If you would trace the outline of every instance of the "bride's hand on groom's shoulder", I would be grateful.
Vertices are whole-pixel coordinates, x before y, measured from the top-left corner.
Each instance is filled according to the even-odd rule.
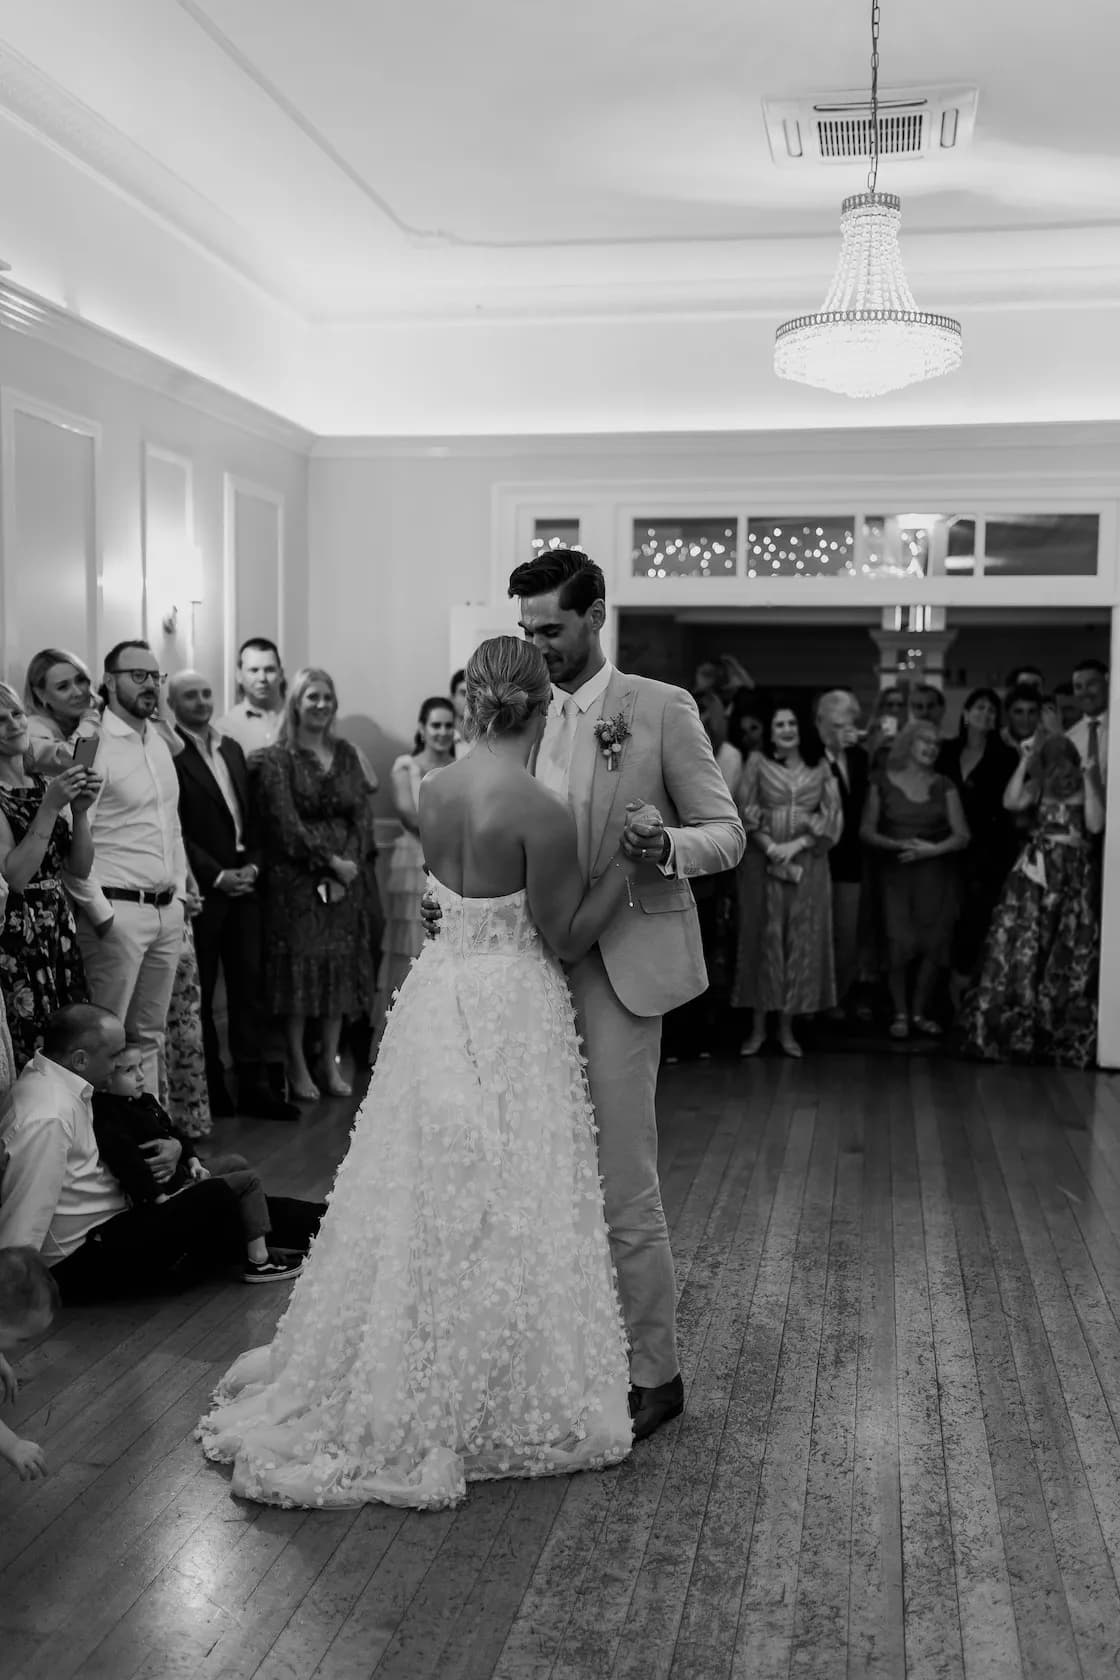
[[[425,935],[430,939],[434,939],[439,936],[442,912],[436,897],[433,892],[429,891],[422,896],[420,913]]]

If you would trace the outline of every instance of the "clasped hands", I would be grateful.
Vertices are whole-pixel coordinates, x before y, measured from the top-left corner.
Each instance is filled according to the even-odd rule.
[[[626,809],[626,819],[620,841],[620,852],[632,862],[660,865],[666,862],[670,854],[671,842],[662,817],[656,807],[647,802],[631,802]]]

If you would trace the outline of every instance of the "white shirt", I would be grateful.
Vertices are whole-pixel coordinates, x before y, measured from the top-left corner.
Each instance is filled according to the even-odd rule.
[[[183,734],[196,746],[217,784],[233,820],[235,835],[235,846],[238,851],[245,851],[243,817],[241,806],[227,761],[219,750],[222,735],[211,725],[206,725],[200,733],[180,725]]]
[[[1089,727],[1090,721],[1087,717],[1083,717],[1067,731],[1067,736],[1076,746],[1083,763],[1087,765],[1089,758]],[[1094,720],[1098,725],[1098,756],[1102,785],[1107,784],[1108,722],[1107,711]]]
[[[247,757],[254,752],[273,745],[277,739],[284,717],[284,705],[274,711],[265,711],[252,705],[245,699],[234,705],[229,714],[218,720],[213,726],[219,733],[229,736],[239,744]]]
[[[11,1156],[4,1171],[0,1209],[0,1247],[26,1245],[40,1251],[45,1262],[51,1266],[78,1250],[88,1233],[127,1208],[128,1202],[118,1183],[101,1163],[93,1130],[92,1087],[74,1073],[36,1052],[8,1093],[0,1117],[0,1139]]]
[[[64,882],[71,896],[97,927],[113,915],[112,903],[104,895],[104,887],[174,891],[179,898],[186,894],[187,865],[178,812],[179,785],[171,752],[154,725],[147,723],[138,731],[106,709],[94,769],[105,779],[89,817],[96,858],[90,876],[82,881],[66,873]]]

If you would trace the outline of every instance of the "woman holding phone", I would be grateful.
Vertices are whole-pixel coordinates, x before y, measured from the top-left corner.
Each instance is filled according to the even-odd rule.
[[[30,744],[27,767],[50,777],[76,762],[91,770],[99,739],[100,711],[93,693],[89,669],[77,655],[52,646],[36,652],[29,662],[24,694]]]
[[[72,910],[61,880],[62,869],[81,879],[89,874],[95,854],[87,814],[98,790],[98,777],[74,763],[49,779],[24,767],[30,741],[27,715],[17,691],[0,682],[0,870],[9,888],[5,923],[0,934],[0,983],[4,992],[17,1072],[36,1051],[44,1022],[60,1006],[87,998],[86,985]],[[70,822],[62,815],[69,806]]]

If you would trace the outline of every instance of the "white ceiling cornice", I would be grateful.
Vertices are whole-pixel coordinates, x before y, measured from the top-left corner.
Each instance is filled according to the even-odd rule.
[[[991,477],[991,447],[1007,440],[1018,452],[1027,447],[1046,452],[1084,452],[1094,449],[1114,450],[1120,467],[1120,425],[1119,421],[979,426],[937,426],[843,429],[760,430],[602,434],[587,433],[428,438],[422,437],[317,437],[311,448],[313,458],[328,459],[472,460],[476,459],[555,460],[557,456],[576,459],[711,458],[720,454],[754,458],[788,456],[795,436],[797,449],[807,455],[912,457],[916,436],[926,456],[967,455],[974,450],[985,449],[985,474]]]
[[[137,385],[175,400],[247,433],[302,454],[310,454],[316,439],[312,432],[168,360],[85,321],[6,281],[0,282],[0,331],[21,331],[22,336],[31,337]],[[8,293],[27,306],[31,326],[17,330],[4,317],[3,299]]]

